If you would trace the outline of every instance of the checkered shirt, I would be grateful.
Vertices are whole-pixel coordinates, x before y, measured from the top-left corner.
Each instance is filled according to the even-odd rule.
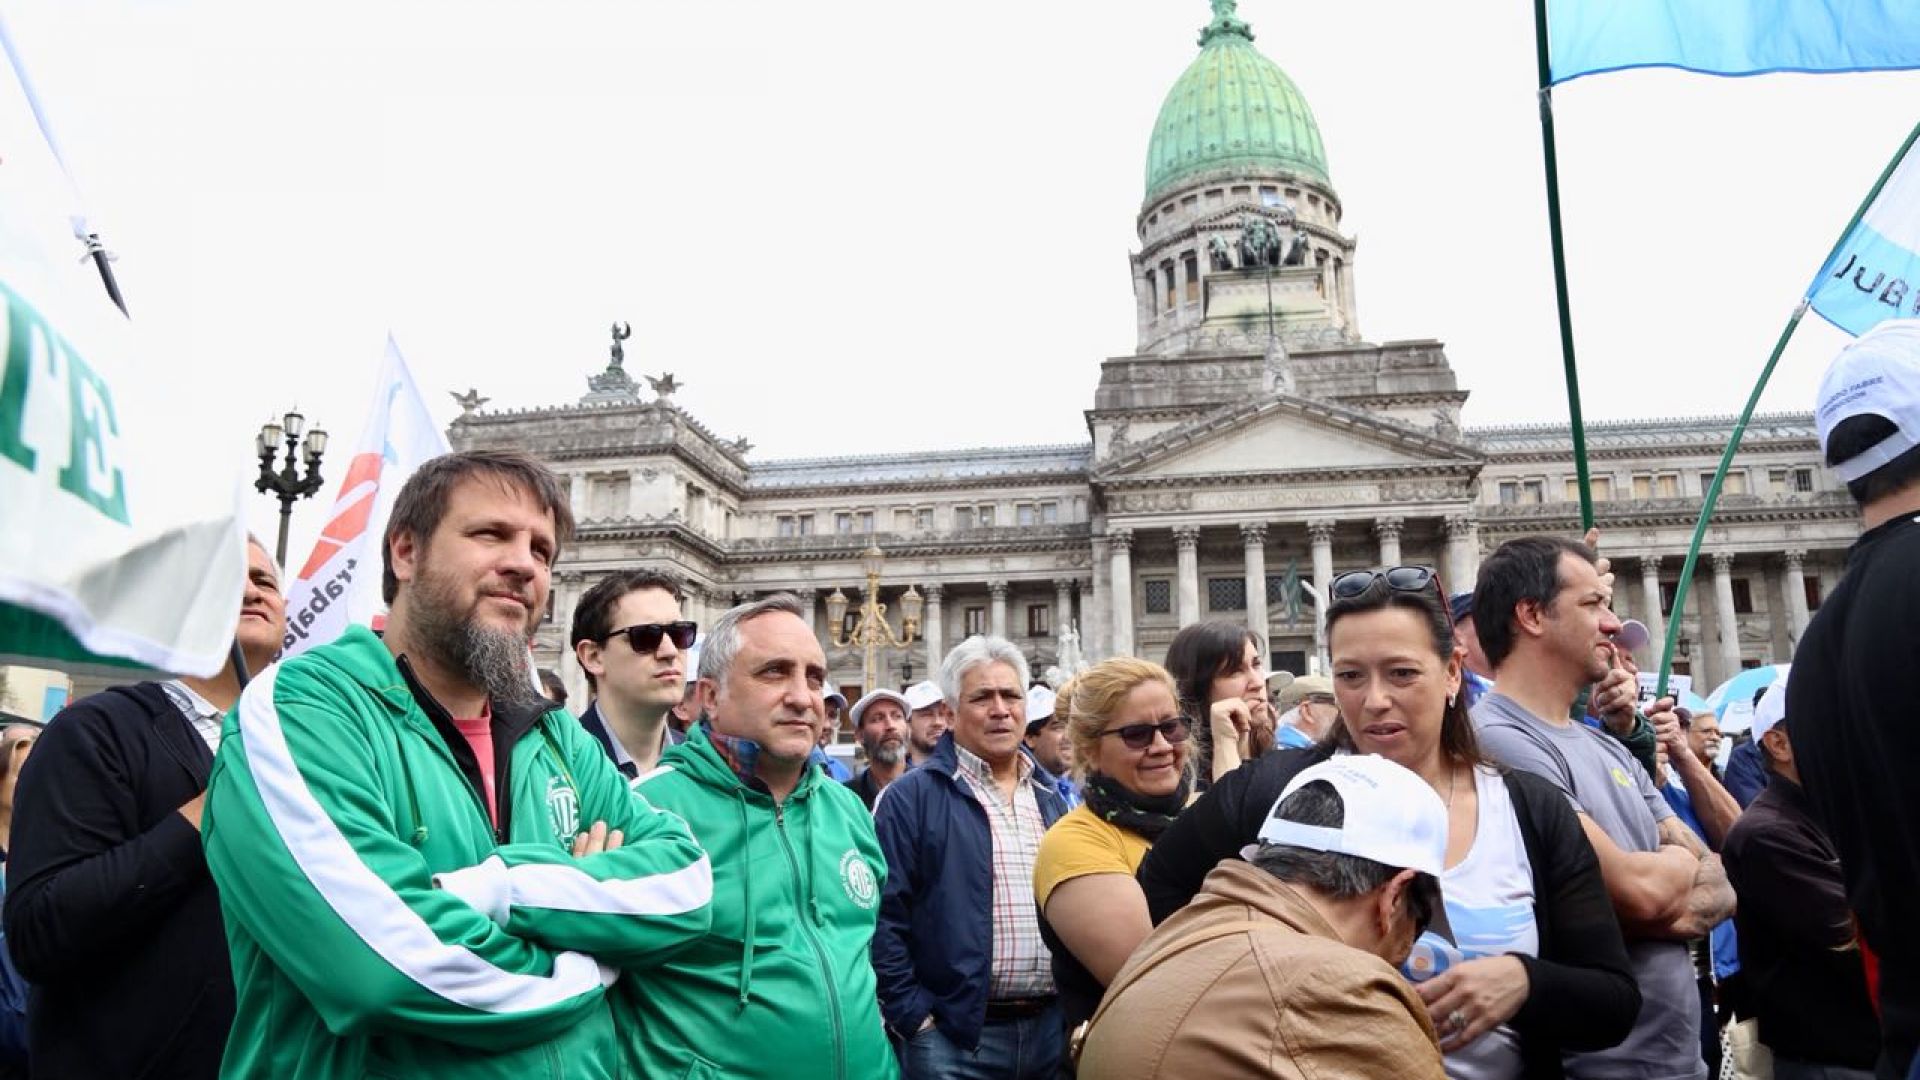
[[[223,712],[178,680],[168,680],[159,684],[173,705],[188,719],[212,751],[217,753],[220,745],[223,716]]]
[[[1011,802],[1001,792],[986,761],[956,744],[957,772],[986,811],[992,840],[992,949],[988,996],[990,1000],[1041,997],[1056,993],[1050,954],[1040,934],[1033,884],[1034,865],[1045,825],[1031,784],[1032,766],[1023,754],[1016,754],[1018,777]]]

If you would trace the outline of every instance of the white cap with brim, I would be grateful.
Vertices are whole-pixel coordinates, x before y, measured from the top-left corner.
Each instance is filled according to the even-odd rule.
[[[1750,730],[1753,741],[1757,743],[1770,731],[1786,719],[1786,695],[1789,676],[1783,676],[1770,685],[1753,710],[1753,718]]]
[[[915,712],[944,700],[944,695],[936,683],[930,680],[925,680],[909,687],[904,693],[904,699],[909,707],[909,712]]]
[[[1057,695],[1052,689],[1044,685],[1030,687],[1026,694],[1026,711],[1027,729],[1030,734],[1040,725],[1052,718],[1056,710]]]
[[[860,698],[852,707],[850,714],[851,723],[856,730],[860,727],[864,713],[873,704],[878,701],[891,701],[899,705],[905,713],[912,713],[911,709],[906,698],[901,693],[882,688],[873,690]]]
[[[1820,443],[1824,453],[1836,428],[1846,420],[1865,415],[1879,416],[1894,425],[1896,431],[1866,450],[1831,467],[1834,474],[1846,483],[1860,479],[1920,445],[1920,319],[1884,321],[1852,342],[1835,357],[1822,379],[1818,393],[1815,418]]]
[[[1439,878],[1444,869],[1448,829],[1448,810],[1433,788],[1413,772],[1379,755],[1348,755],[1329,760],[1298,772],[1275,803],[1258,833],[1258,842],[1350,855],[1400,869],[1413,869]],[[1331,784],[1344,805],[1344,821],[1340,827],[1309,826],[1278,817],[1286,798],[1316,780]]]
[[[837,702],[839,708],[844,709],[847,704],[847,700],[841,691],[829,683],[823,687],[822,695],[823,702],[830,703]]]

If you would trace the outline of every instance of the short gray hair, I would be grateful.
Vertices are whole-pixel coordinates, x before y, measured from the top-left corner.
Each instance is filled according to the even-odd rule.
[[[1306,886],[1339,900],[1364,895],[1391,881],[1401,870],[1367,858],[1282,844],[1262,844],[1251,860],[1256,866],[1285,882]],[[1276,818],[1304,825],[1335,829],[1343,827],[1345,804],[1336,789],[1323,779],[1308,783],[1282,801],[1273,813]]]
[[[740,626],[744,623],[768,614],[784,612],[806,621],[808,614],[795,594],[783,592],[728,609],[711,626],[701,647],[697,678],[724,682],[740,647]]]
[[[961,684],[966,673],[977,667],[992,663],[1006,663],[1014,669],[1023,693],[1030,681],[1030,669],[1024,654],[1010,641],[1000,636],[974,635],[964,640],[947,653],[939,672],[939,685],[948,706],[956,706],[959,700]]]

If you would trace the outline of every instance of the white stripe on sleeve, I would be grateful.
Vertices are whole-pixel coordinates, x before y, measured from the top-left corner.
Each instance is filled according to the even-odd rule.
[[[680,914],[700,908],[711,901],[712,879],[709,859],[703,854],[697,861],[673,872],[632,879],[597,880],[571,864],[525,864],[509,868],[513,907],[627,916],[656,916]]]

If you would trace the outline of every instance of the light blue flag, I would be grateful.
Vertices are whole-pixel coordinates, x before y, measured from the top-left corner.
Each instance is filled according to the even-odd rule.
[[[1856,337],[1888,318],[1920,318],[1920,154],[1914,153],[1915,141],[1911,136],[1881,189],[1820,272],[1807,295],[1815,312]]]
[[[1548,0],[1551,80],[1557,84],[1580,76],[1637,67],[1668,66],[1713,75],[1746,75],[1780,71],[1835,72],[1920,68],[1920,0]]]

